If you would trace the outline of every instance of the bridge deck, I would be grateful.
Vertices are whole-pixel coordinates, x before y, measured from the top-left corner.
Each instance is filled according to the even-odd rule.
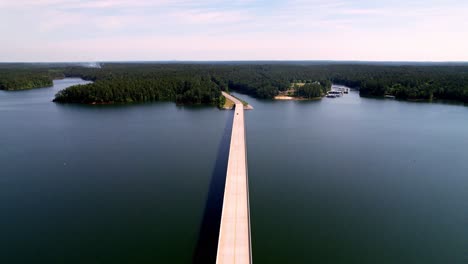
[[[229,156],[226,180],[219,239],[216,264],[247,264],[251,263],[250,222],[249,215],[249,209],[248,186],[247,169],[246,148],[244,118],[244,108],[242,102],[226,93],[222,94],[231,100],[236,104],[234,116]]]

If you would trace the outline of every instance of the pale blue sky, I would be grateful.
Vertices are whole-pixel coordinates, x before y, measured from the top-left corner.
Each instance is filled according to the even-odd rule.
[[[375,1],[363,0],[270,0],[233,0],[229,1],[213,0],[190,1],[185,0],[0,0],[0,61],[87,61],[120,60],[361,60],[468,61],[468,1],[412,0]]]

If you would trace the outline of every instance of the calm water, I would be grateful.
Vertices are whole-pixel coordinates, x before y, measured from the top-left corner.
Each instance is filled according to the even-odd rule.
[[[371,264],[434,263],[468,263],[468,108],[463,106],[392,101],[360,98],[356,91],[342,98],[310,102],[282,102],[262,101],[239,95],[254,105],[255,110],[247,113],[247,130],[253,252],[253,263],[367,263]]]
[[[55,92],[67,86],[84,82],[77,79],[55,81],[55,87],[18,92],[0,92],[0,263],[189,263],[212,259],[217,227],[227,152],[224,142],[229,142],[231,112],[208,107],[181,107],[169,102],[128,106],[95,106],[61,105],[50,102]],[[285,102],[263,101],[240,95],[254,106],[255,110],[246,112],[253,249],[253,263],[468,263],[468,106],[403,102],[361,98],[354,92],[342,98],[308,102]]]
[[[179,107],[172,103],[161,103],[127,106],[93,106],[61,105],[50,102],[56,92],[67,86],[83,82],[76,79],[56,81],[54,87],[18,92],[0,92],[0,263],[87,263],[190,263],[199,240],[199,234],[212,177],[223,161],[218,159],[221,141],[232,112],[219,110],[211,107]]]

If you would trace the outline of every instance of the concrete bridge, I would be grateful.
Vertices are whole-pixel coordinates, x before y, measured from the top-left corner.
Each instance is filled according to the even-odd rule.
[[[248,264],[252,263],[250,228],[248,180],[246,148],[244,114],[244,107],[241,101],[227,93],[223,92],[224,96],[235,103],[235,111],[233,121],[226,180],[221,220],[216,263],[219,264]]]

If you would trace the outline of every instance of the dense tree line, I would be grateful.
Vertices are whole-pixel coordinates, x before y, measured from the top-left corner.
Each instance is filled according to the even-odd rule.
[[[311,82],[307,80],[305,84],[301,86],[297,86],[295,89],[295,94],[296,96],[305,98],[309,99],[316,98],[324,96],[326,92],[330,90],[332,85],[330,81],[328,80],[322,80],[320,81]]]
[[[112,103],[122,103],[141,102],[165,100],[166,101],[173,101],[183,104],[204,104],[219,105],[223,104],[221,93],[219,86],[213,79],[209,72],[198,69],[192,66],[184,67],[184,69],[172,66],[136,64],[112,64],[101,69],[76,67],[64,69],[64,74],[67,76],[80,77],[86,80],[95,81],[90,84],[70,87],[58,93],[54,101],[59,102],[86,103],[95,103],[99,104]]]
[[[164,76],[140,78],[141,77],[129,75],[124,77],[117,76],[107,79],[99,80],[90,84],[73,86],[59,92],[53,101],[60,102],[83,103],[88,104],[95,103],[99,104],[112,103],[125,103],[155,101],[165,100],[185,104],[211,104],[216,105],[221,104],[221,95],[217,86],[212,82],[208,76],[187,76],[184,78],[171,78],[171,76]]]
[[[292,83],[308,80],[312,82],[297,90],[297,94],[309,98],[321,96],[332,82],[359,89],[362,96],[377,96],[392,95],[402,99],[450,99],[468,102],[468,66],[464,65],[405,65],[327,64],[316,64],[308,65],[272,63],[205,63],[201,64],[151,63],[111,63],[101,64],[102,68],[88,68],[68,65],[36,66],[29,68],[23,65],[14,69],[0,66],[0,89],[17,89],[38,87],[50,85],[53,78],[64,76],[71,77],[80,77],[95,83],[71,87],[58,93],[55,100],[59,102],[90,103],[118,103],[166,100],[194,104],[219,104],[222,99],[220,91],[236,90],[260,98],[272,98],[282,91],[288,90]]]
[[[60,78],[63,74],[54,70],[34,69],[13,69],[0,69],[0,90],[20,90],[37,88],[46,87],[50,87],[53,83],[53,79]]]
[[[336,83],[360,89],[360,96],[375,96],[380,97],[386,95],[392,95],[399,99],[418,100],[447,99],[468,102],[468,66],[373,66],[362,65],[347,69],[339,65],[340,70],[331,75],[331,80]]]

